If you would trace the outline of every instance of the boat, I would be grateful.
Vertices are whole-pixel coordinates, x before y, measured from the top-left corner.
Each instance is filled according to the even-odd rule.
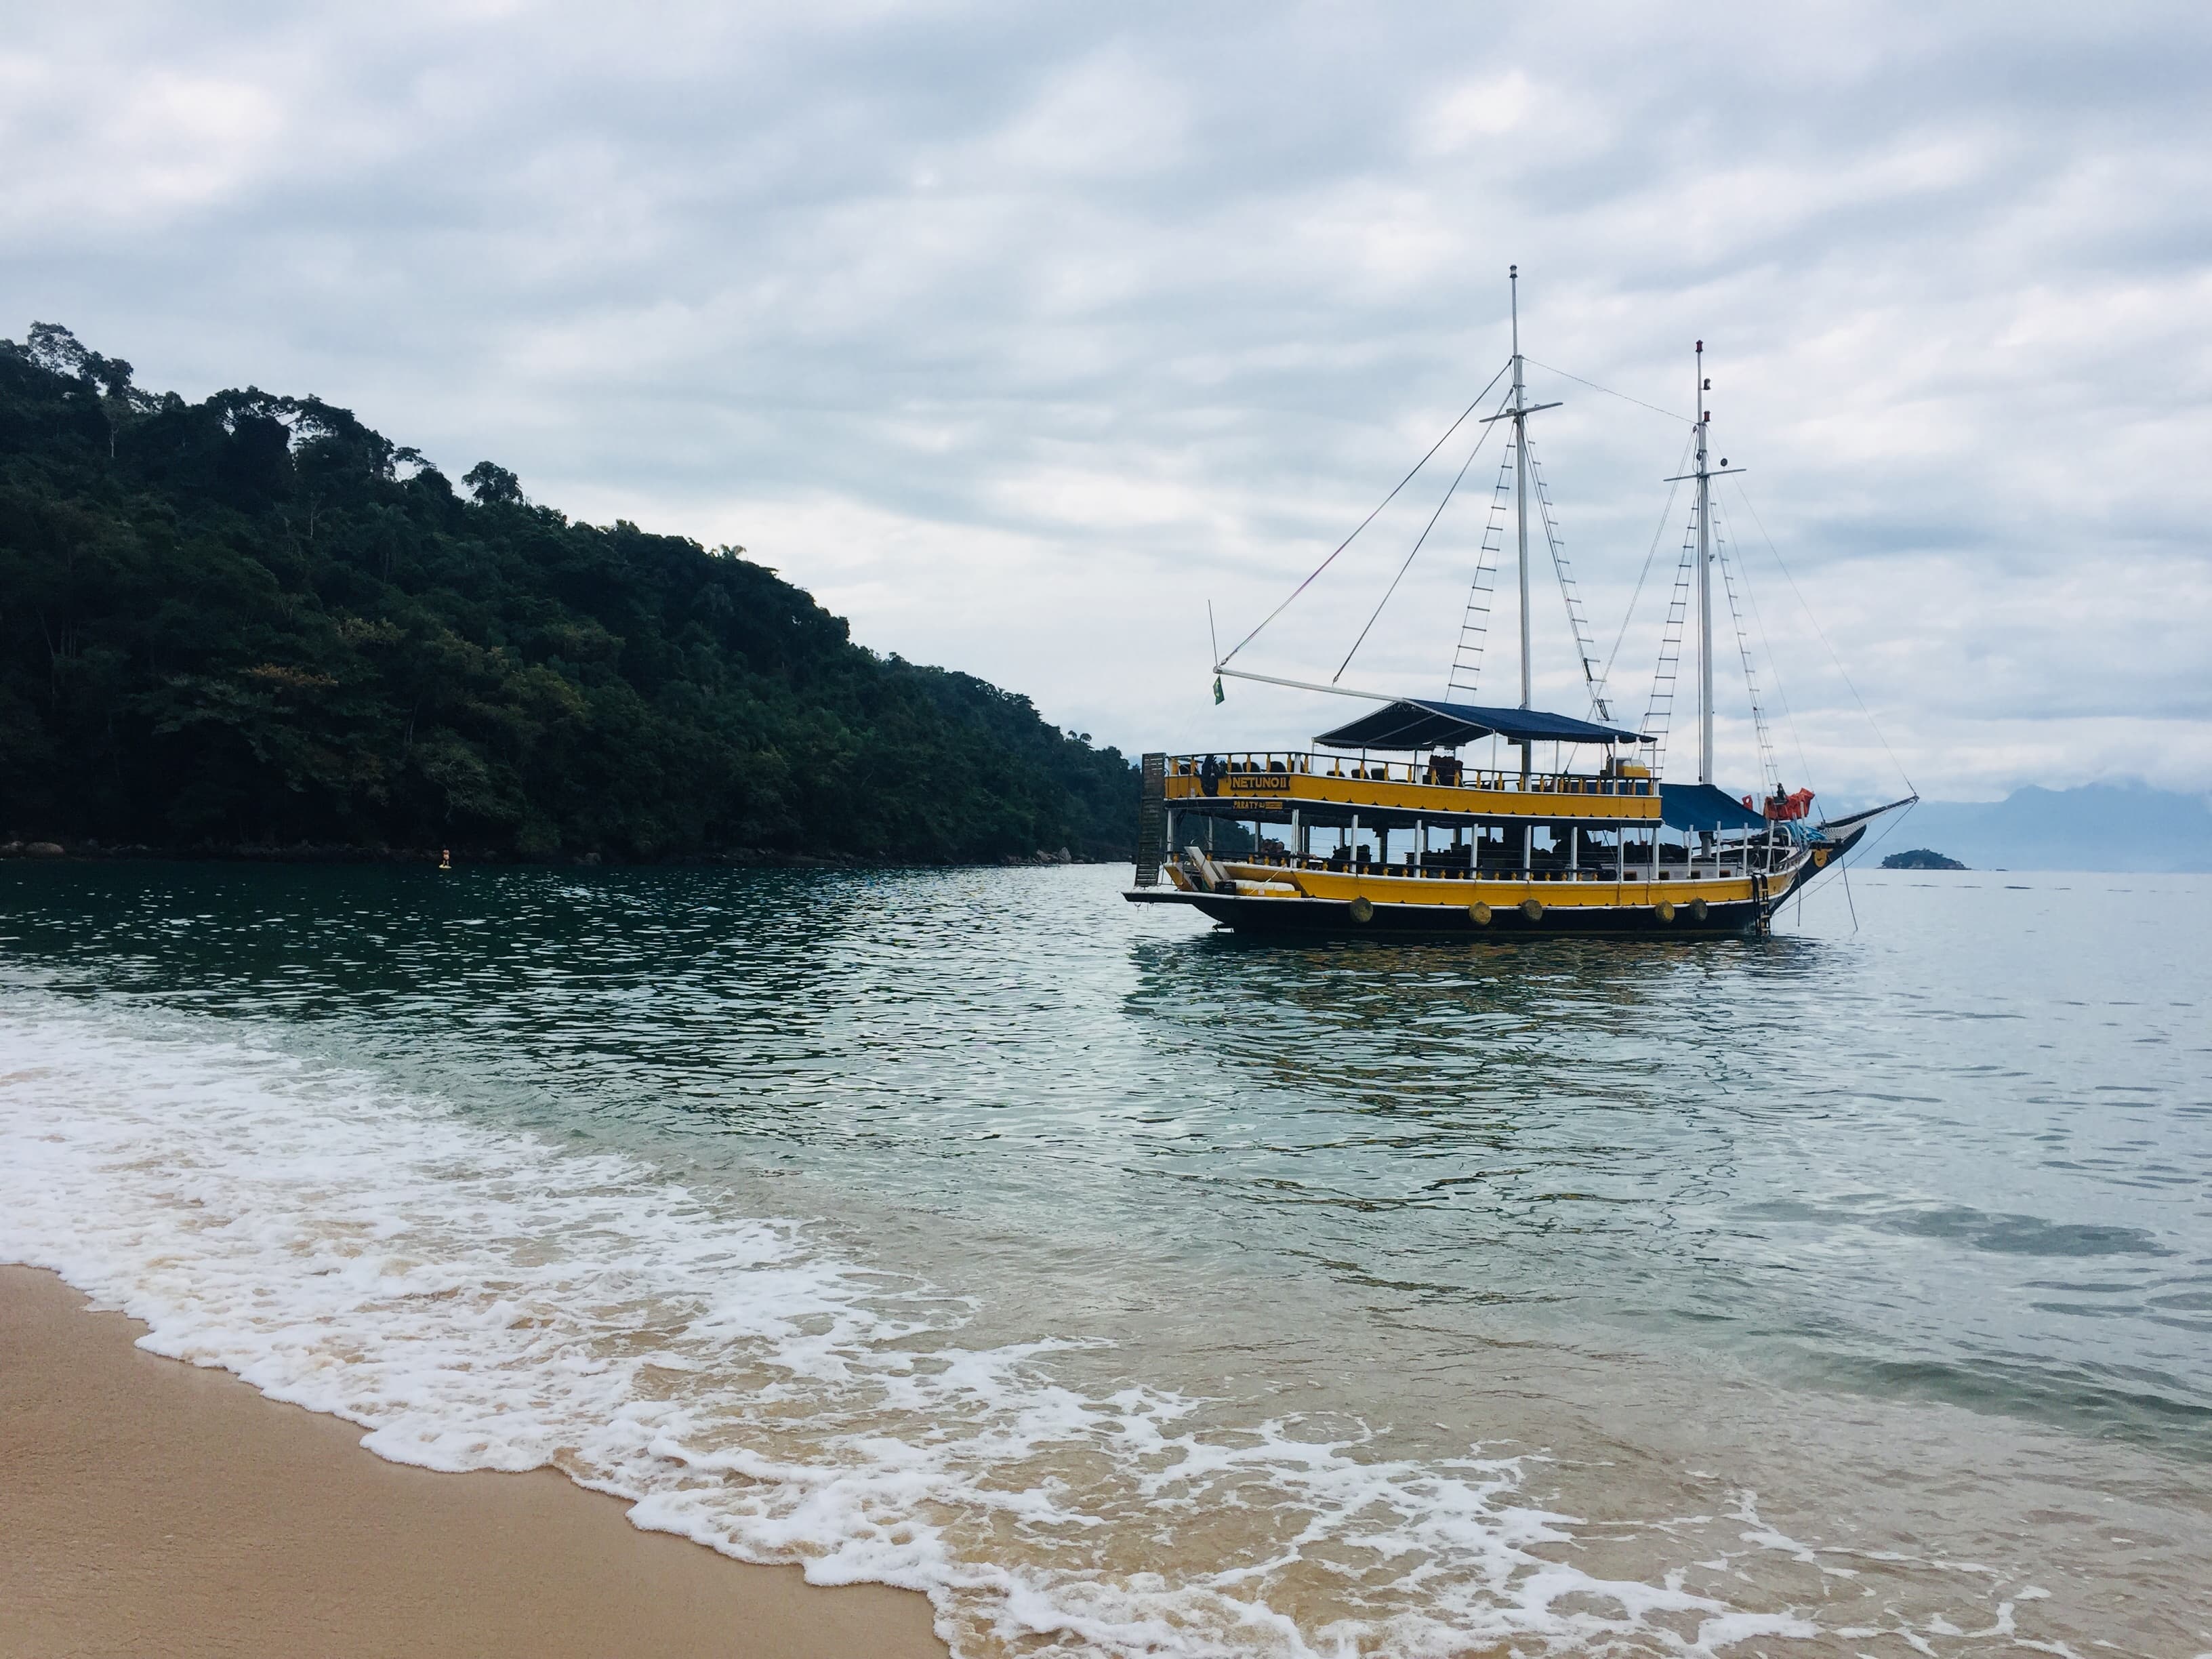
[[[1917,803],[1917,793],[1867,811],[1815,823],[1810,790],[1783,787],[1740,612],[1735,623],[1767,785],[1759,793],[1730,793],[1715,782],[1714,594],[1717,577],[1734,610],[1736,582],[1714,521],[1712,480],[1745,469],[1712,461],[1703,340],[1697,342],[1697,410],[1686,450],[1694,465],[1663,482],[1693,485],[1693,500],[1650,702],[1637,726],[1615,719],[1528,435],[1529,417],[1559,404],[1528,402],[1514,267],[1510,269],[1512,350],[1508,362],[1444,435],[1447,441],[1510,373],[1510,387],[1479,427],[1509,435],[1445,697],[1437,699],[1340,685],[1276,676],[1231,666],[1238,653],[1322,573],[1318,569],[1212,668],[1216,703],[1227,680],[1358,698],[1372,706],[1293,750],[1144,755],[1133,902],[1186,904],[1235,931],[1282,934],[1527,936],[1534,934],[1765,935],[1782,903],[1842,863],[1878,819]],[[1532,501],[1564,594],[1591,705],[1576,716],[1532,707],[1530,512]],[[1519,580],[1519,702],[1513,707],[1461,700],[1477,687],[1494,568],[1510,500]],[[1686,616],[1695,615],[1697,781],[1667,783],[1661,775]],[[1320,567],[1324,569],[1376,516],[1372,513]],[[1443,447],[1440,439],[1383,505]],[[1486,742],[1490,764],[1467,750]],[[1534,762],[1551,745],[1548,770]]]

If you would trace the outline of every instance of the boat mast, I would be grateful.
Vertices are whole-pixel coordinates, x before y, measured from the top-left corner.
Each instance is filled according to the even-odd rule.
[[[1692,474],[1670,476],[1665,482],[1676,483],[1693,478],[1697,486],[1696,503],[1699,672],[1698,702],[1699,720],[1698,778],[1701,784],[1712,784],[1714,770],[1714,715],[1711,580],[1713,546],[1710,526],[1711,479],[1747,470],[1730,466],[1723,457],[1717,467],[1709,462],[1708,430],[1711,415],[1704,402],[1711,383],[1702,372],[1703,341],[1697,341],[1697,419],[1694,432],[1696,467]]]
[[[1528,710],[1532,705],[1531,617],[1527,506],[1526,415],[1522,359],[1519,349],[1517,317],[1517,264],[1509,266],[1512,324],[1512,383],[1518,562],[1520,653],[1520,708]],[[1530,745],[1523,744],[1522,772],[1528,773]]]
[[[1696,342],[1697,386],[1696,467],[1698,538],[1697,588],[1699,617],[1698,635],[1700,660],[1698,782],[1710,786],[1714,781],[1714,707],[1710,516],[1710,479],[1707,446],[1708,414],[1704,401],[1709,384],[1702,371],[1703,341]]]
[[[1532,708],[1532,658],[1528,519],[1528,466],[1525,437],[1528,416],[1561,406],[1558,402],[1531,405],[1526,403],[1523,360],[1518,344],[1517,264],[1509,265],[1512,318],[1511,399],[1510,407],[1484,419],[1486,423],[1507,419],[1512,422],[1516,474],[1516,499],[1520,618],[1520,708]],[[1533,740],[1514,739],[1521,755],[1520,774],[1525,780],[1532,769]]]

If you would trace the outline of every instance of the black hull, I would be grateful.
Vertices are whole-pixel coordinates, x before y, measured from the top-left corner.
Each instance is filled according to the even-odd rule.
[[[1249,897],[1179,892],[1159,895],[1162,900],[1188,903],[1218,922],[1246,933],[1285,936],[1527,938],[1540,935],[1635,935],[1644,937],[1740,936],[1757,933],[1762,923],[1761,907],[1754,901],[1711,906],[1703,921],[1692,921],[1685,909],[1678,909],[1672,921],[1662,921],[1651,909],[1553,906],[1534,921],[1513,907],[1495,910],[1487,924],[1477,924],[1465,908],[1456,906],[1377,903],[1364,924],[1353,919],[1349,901]]]
[[[1799,892],[1825,873],[1839,868],[1847,856],[1863,840],[1870,826],[1869,822],[1861,822],[1829,838],[1829,855],[1817,862],[1809,862],[1803,866],[1785,889],[1771,896],[1771,906],[1778,908],[1790,896]]]

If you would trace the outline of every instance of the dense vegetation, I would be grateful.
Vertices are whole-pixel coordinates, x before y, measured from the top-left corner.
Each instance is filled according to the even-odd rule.
[[[961,861],[1058,850],[1118,857],[1133,843],[1136,773],[1119,753],[1045,724],[1028,701],[968,676],[872,654],[805,593],[739,555],[622,523],[596,528],[528,501],[511,472],[485,462],[465,474],[465,500],[438,468],[319,399],[229,390],[196,404],[136,389],[130,364],[88,350],[65,330],[40,324],[24,343],[0,340],[0,834],[192,850],[285,846],[459,849],[526,859],[824,854],[872,860]]]
[[[1887,869],[1963,871],[1969,867],[1965,864],[1927,848],[1891,854],[1882,860],[1881,868]]]

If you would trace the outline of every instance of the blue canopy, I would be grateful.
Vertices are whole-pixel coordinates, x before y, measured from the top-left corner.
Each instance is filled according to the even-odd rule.
[[[1743,806],[1740,799],[1709,784],[1661,786],[1662,822],[1670,829],[1702,831],[1763,831],[1768,825],[1763,815]]]
[[[1606,744],[1649,741],[1640,734],[1555,714],[1528,709],[1480,707],[1437,701],[1408,699],[1395,702],[1316,738],[1320,745],[1348,750],[1413,750],[1454,747],[1492,734],[1514,741],[1553,741],[1579,744]]]

